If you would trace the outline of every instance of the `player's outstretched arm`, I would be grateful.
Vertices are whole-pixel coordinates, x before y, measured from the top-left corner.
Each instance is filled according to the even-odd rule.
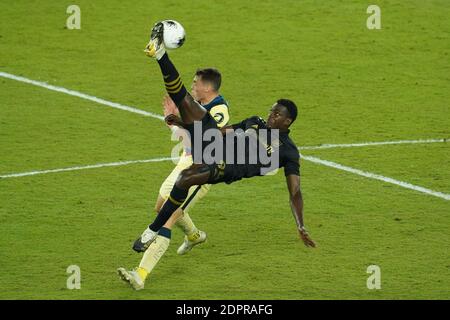
[[[250,119],[246,119],[238,123],[230,125],[226,125],[220,128],[221,133],[224,135],[225,135],[227,131],[232,130],[240,129],[245,130],[245,126],[246,122]]]
[[[296,221],[298,230],[301,238],[304,243],[307,247],[316,247],[316,245],[309,235],[304,226],[303,219],[303,200],[301,191],[300,186],[300,176],[296,175],[288,175],[286,178],[290,199],[290,203],[291,209]]]

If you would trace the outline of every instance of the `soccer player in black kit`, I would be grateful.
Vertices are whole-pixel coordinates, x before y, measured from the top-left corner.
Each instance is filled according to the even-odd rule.
[[[192,98],[185,88],[177,71],[166,53],[162,39],[163,29],[163,24],[159,22],[153,27],[150,41],[145,50],[147,55],[157,60],[162,72],[167,92],[175,103],[180,113],[181,119],[174,115],[167,116],[165,122],[183,127],[190,133],[192,149],[202,151],[211,143],[195,136],[195,122],[201,122],[201,134],[210,129],[221,130],[224,141],[227,135],[231,134],[236,142],[235,131],[244,132],[254,136],[258,142],[258,148],[264,147],[267,154],[277,154],[277,166],[284,168],[290,200],[291,209],[294,216],[301,239],[307,247],[315,247],[315,243],[310,237],[304,226],[303,219],[303,201],[300,186],[299,163],[299,153],[297,147],[289,136],[289,127],[295,120],[297,116],[297,107],[293,102],[287,99],[280,99],[272,106],[267,122],[257,116],[251,117],[239,123],[218,129],[216,122],[204,108]],[[199,156],[194,153],[194,164],[190,167],[181,172],[167,200],[162,207],[156,218],[135,242],[133,246],[134,251],[145,252],[139,267],[131,272],[122,267],[118,269],[119,276],[137,290],[143,289],[146,278],[169,246],[171,234],[171,228],[178,218],[173,214],[186,199],[189,188],[194,185],[213,184],[224,182],[228,184],[246,178],[264,175],[264,169],[268,167],[267,163],[263,163],[259,157],[255,163],[248,160],[254,155],[250,149],[245,147],[245,154],[239,154],[234,146],[234,154],[230,162],[225,153],[231,150],[224,147],[223,159],[215,163],[195,163]],[[268,137],[263,139],[259,136],[264,131]],[[240,157],[245,160],[243,163],[235,160]],[[194,144],[199,142],[202,144],[200,148]],[[278,136],[273,133],[277,130]]]

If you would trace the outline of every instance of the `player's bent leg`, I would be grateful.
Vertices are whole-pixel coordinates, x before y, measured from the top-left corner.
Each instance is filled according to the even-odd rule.
[[[164,227],[162,227],[159,231],[157,236],[154,241],[150,244],[148,248],[145,252],[142,258],[138,268],[136,270],[143,281],[145,281],[151,272],[162,257],[168,248],[170,244],[171,236],[171,229]]]
[[[136,290],[140,290],[144,288],[145,281],[150,273],[164,254],[168,248],[170,243],[171,234],[171,230],[167,228],[162,227],[155,238],[150,244],[144,254],[139,265],[139,267],[133,270],[129,271],[123,268],[118,269],[119,276],[125,281],[133,288]],[[169,219],[168,224],[176,222]]]
[[[181,207],[183,215],[177,220],[176,225],[188,236],[192,234],[198,230],[190,217],[189,213],[196,203],[206,196],[212,186],[209,184],[203,184],[205,185],[191,187],[188,197]]]
[[[155,211],[159,212],[165,201],[168,199],[178,177],[182,171],[190,167],[193,163],[192,156],[183,153],[180,159],[177,164],[161,185],[159,191],[159,195],[155,207]],[[191,187],[189,191],[188,201],[191,196],[191,194],[195,191],[195,187]]]
[[[155,204],[155,210],[158,214],[167,199],[168,199],[175,183],[178,177],[183,170],[190,167],[192,164],[192,157],[187,156],[183,154],[175,168],[171,172],[164,181],[160,187],[158,197]],[[157,230],[152,231],[147,227],[140,237],[134,242],[133,246],[133,250],[139,252],[145,252],[149,245],[154,240],[156,236]]]
[[[163,227],[168,229],[172,229],[172,228],[175,224],[178,219],[182,216],[182,211],[178,209],[177,209],[167,221],[164,225]]]
[[[210,167],[206,164],[198,164],[194,163],[188,168],[182,171],[174,185],[179,188],[188,189],[192,186],[197,185],[202,185],[207,183],[209,179],[210,175]]]
[[[180,218],[176,221],[175,225],[186,235],[189,235],[195,232],[197,229],[192,220],[187,212],[185,212],[182,208],[178,208],[180,209],[176,210],[181,212],[181,214]]]
[[[196,186],[194,192],[190,195],[181,208],[183,211],[183,216],[178,219],[175,225],[180,228],[184,232],[185,236],[183,242],[180,246],[177,251],[178,254],[183,255],[189,252],[193,247],[206,242],[207,235],[204,231],[200,230],[196,227],[189,214],[190,211],[195,204],[207,194],[211,186],[212,185],[207,184],[199,186]]]
[[[195,225],[187,212],[183,212],[183,215],[177,220],[176,225],[182,229],[185,235],[183,242],[179,247],[176,254],[183,255],[191,251],[193,247],[206,242],[207,236],[206,232],[198,229]]]
[[[156,238],[157,234],[156,232],[147,227],[138,239],[137,238],[133,244],[133,250],[137,252],[145,252],[148,248],[151,242]],[[160,211],[160,210],[164,204],[165,200],[159,193],[157,200],[155,204],[155,210],[158,215]],[[181,214],[177,216],[177,218],[181,216]],[[172,222],[175,223],[176,221]]]
[[[138,252],[142,252],[146,250],[155,239],[157,235],[157,233],[169,219],[172,215],[183,203],[186,199],[190,187],[194,185],[201,185],[207,183],[210,175],[210,170],[208,165],[204,164],[194,164],[188,168],[182,171],[177,180],[171,192],[169,197],[162,207],[154,221],[135,242],[133,246],[133,249]]]
[[[164,204],[155,220],[149,227],[151,230],[156,231],[160,229],[167,221],[174,212],[183,204],[187,197],[190,187],[194,185],[201,185],[207,183],[210,175],[210,170],[208,165],[204,164],[194,164],[181,172],[172,190],[168,199]]]

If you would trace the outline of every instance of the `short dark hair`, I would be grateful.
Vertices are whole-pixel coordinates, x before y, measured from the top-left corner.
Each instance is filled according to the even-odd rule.
[[[276,103],[283,106],[287,109],[291,119],[292,119],[292,123],[291,124],[296,120],[298,112],[296,104],[291,100],[287,99],[279,99]]]
[[[217,69],[213,68],[205,68],[201,69],[198,69],[195,74],[195,75],[200,77],[202,81],[206,81],[206,82],[210,83],[215,91],[219,91],[219,89],[221,85],[221,74]]]

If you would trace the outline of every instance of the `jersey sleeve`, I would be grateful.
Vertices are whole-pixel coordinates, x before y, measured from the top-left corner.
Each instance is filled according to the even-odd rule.
[[[284,170],[285,176],[294,175],[300,175],[300,157],[298,151],[297,152],[291,151],[287,156],[286,162],[285,162],[284,166]]]
[[[262,119],[260,117],[256,116],[252,116],[252,117],[246,119],[239,123],[233,124],[232,127],[234,130],[239,129],[245,130],[247,126],[248,127],[254,125],[256,125],[260,123]]]
[[[220,104],[211,108],[210,113],[210,114],[214,119],[217,123],[217,127],[221,128],[226,125],[229,121],[230,118],[228,108],[225,104]]]

